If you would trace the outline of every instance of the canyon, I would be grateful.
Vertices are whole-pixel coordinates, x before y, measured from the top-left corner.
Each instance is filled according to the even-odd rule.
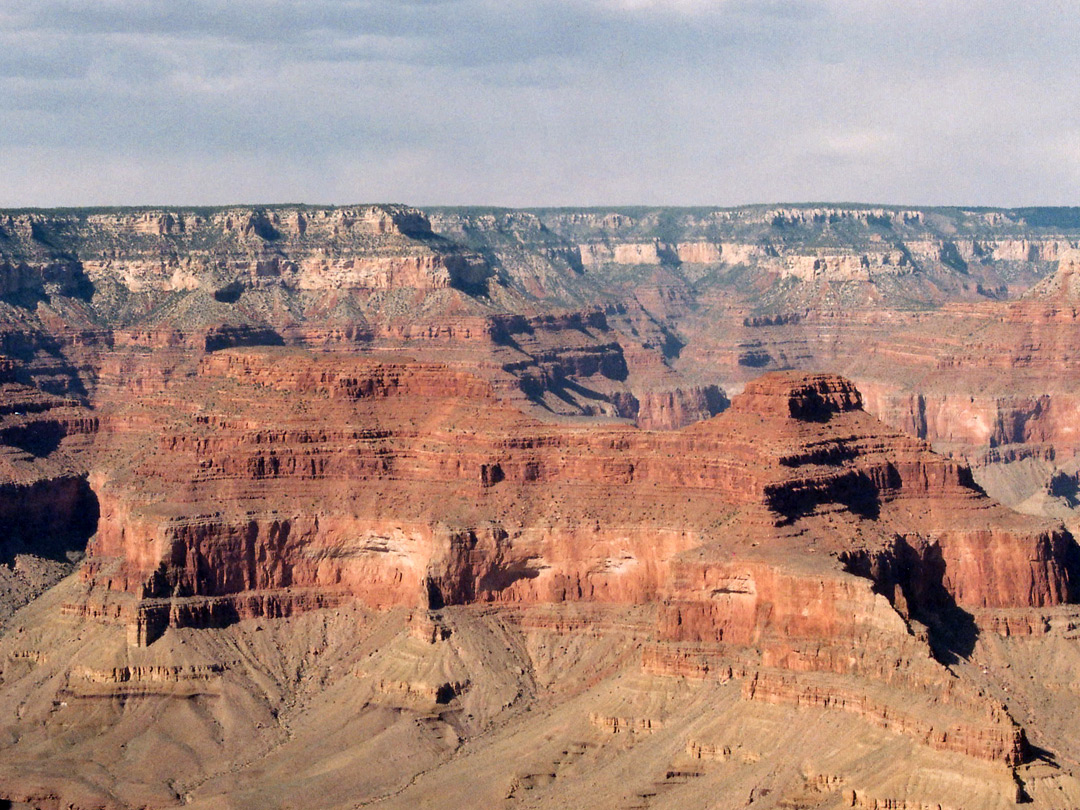
[[[925,209],[879,206],[753,206],[735,209],[420,209],[392,205],[4,211],[0,225],[0,800],[41,808],[294,807],[669,807],[1066,808],[1080,805],[1080,738],[1072,721],[1080,659],[1080,441],[1076,384],[1080,212],[1072,209]]]

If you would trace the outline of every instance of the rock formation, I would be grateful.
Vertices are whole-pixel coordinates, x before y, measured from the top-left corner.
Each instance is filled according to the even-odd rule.
[[[682,806],[851,807],[1071,807],[1080,802],[1080,738],[1066,710],[1076,699],[1079,552],[1070,530],[1075,502],[1074,281],[1080,226],[1065,210],[973,211],[828,206],[596,211],[288,207],[9,213],[0,221],[0,799],[46,807],[303,806],[316,794],[325,807],[515,806],[678,807]],[[1018,514],[991,500],[977,481],[1033,514]]]
[[[754,380],[722,415],[676,432],[645,432],[627,426],[548,426],[499,401],[489,382],[441,365],[280,348],[220,349],[165,385],[157,398],[104,407],[113,440],[143,450],[126,454],[124,464],[90,477],[102,513],[78,583],[69,583],[57,608],[69,620],[117,628],[128,660],[104,670],[84,662],[68,676],[77,696],[99,694],[175,694],[219,679],[228,663],[215,657],[197,665],[144,656],[186,628],[217,628],[357,605],[368,611],[411,610],[422,644],[448,644],[445,616],[489,615],[574,639],[585,627],[543,617],[549,608],[581,603],[655,612],[654,625],[641,627],[640,673],[649,678],[741,683],[743,701],[840,709],[920,744],[1016,769],[1032,759],[1023,730],[1005,706],[951,673],[937,660],[967,643],[956,616],[974,624],[983,611],[1059,610],[1075,593],[1075,544],[1059,525],[1009,512],[981,495],[964,466],[933,454],[924,443],[889,430],[862,411],[859,391],[839,376],[780,373]],[[371,661],[352,676],[405,705],[451,704],[472,689],[476,668],[457,663],[431,679],[399,666],[385,671]],[[652,718],[593,711],[588,721],[607,734],[651,733]],[[13,661],[35,653],[14,637]],[[38,798],[29,785],[8,795]]]
[[[345,593],[376,609],[399,605],[587,600],[645,602],[661,593],[672,555],[707,544],[708,525],[722,516],[768,533],[836,508],[888,526],[894,499],[905,502],[905,518],[875,541],[865,530],[852,548],[833,535],[815,548],[848,559],[861,554],[889,592],[900,589],[914,612],[932,611],[939,596],[967,608],[1049,606],[1068,600],[1067,537],[1052,529],[1012,529],[1019,519],[984,502],[963,466],[932,456],[924,444],[878,428],[861,412],[859,393],[843,379],[827,376],[767,375],[748,387],[723,415],[681,431],[655,434],[619,427],[583,429],[545,426],[500,403],[483,380],[444,367],[251,348],[216,352],[202,361],[196,375],[176,382],[164,394],[172,404],[164,418],[130,408],[112,419],[144,424],[156,439],[123,470],[93,477],[102,512],[83,578],[142,600],[227,596],[253,591],[313,588]],[[693,507],[679,505],[689,488]],[[678,514],[677,530],[662,530]]]

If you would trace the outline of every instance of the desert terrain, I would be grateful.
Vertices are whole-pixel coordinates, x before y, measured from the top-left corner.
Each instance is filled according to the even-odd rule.
[[[1080,806],[1080,603],[1080,330],[1080,212],[1073,208],[979,209],[831,205],[527,210],[356,205],[0,211],[0,802],[39,808],[743,808],[1070,808]]]

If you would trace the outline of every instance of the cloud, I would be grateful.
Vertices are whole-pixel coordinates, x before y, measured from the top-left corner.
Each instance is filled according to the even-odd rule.
[[[0,205],[203,203],[303,199],[314,203],[393,199],[421,203],[558,204],[716,204],[807,199],[858,199],[917,203],[1046,204],[1075,202],[1080,96],[1076,81],[1080,24],[1063,4],[1041,0],[1022,5],[993,0],[964,4],[935,0],[904,6],[881,0],[548,0],[511,4],[489,0],[193,0],[181,4],[146,0],[28,0],[0,17]]]

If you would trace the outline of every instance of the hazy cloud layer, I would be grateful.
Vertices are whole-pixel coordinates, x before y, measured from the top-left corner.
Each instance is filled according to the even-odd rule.
[[[921,204],[1076,204],[1080,181],[1080,19],[1068,2],[828,0],[383,0],[187,0],[181,3],[138,0],[0,0],[0,206],[39,205],[403,201],[421,204],[579,205],[602,204],[707,204],[815,200],[857,200]]]

